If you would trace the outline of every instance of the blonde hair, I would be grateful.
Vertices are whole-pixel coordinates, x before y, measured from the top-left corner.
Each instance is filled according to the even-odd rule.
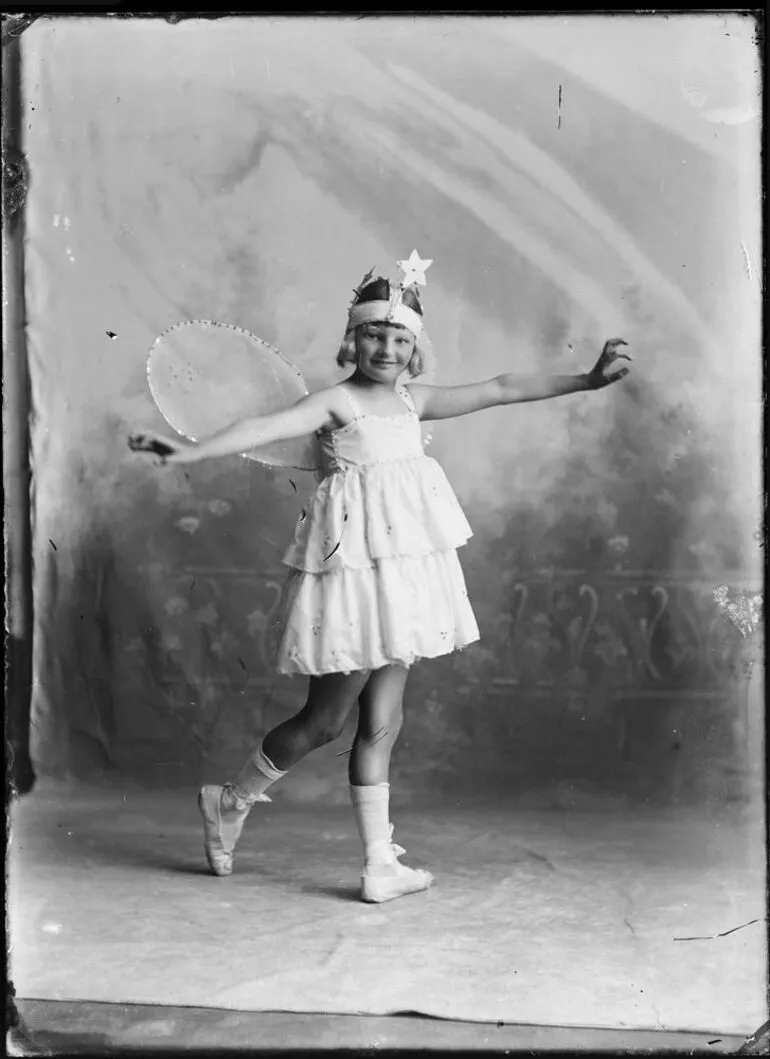
[[[415,339],[414,349],[406,370],[411,377],[415,378],[429,371],[435,358],[433,347],[424,330],[420,337]],[[337,364],[342,367],[357,363],[355,347],[355,335],[357,328],[353,327],[346,332],[336,357]],[[357,326],[367,326],[365,323]]]

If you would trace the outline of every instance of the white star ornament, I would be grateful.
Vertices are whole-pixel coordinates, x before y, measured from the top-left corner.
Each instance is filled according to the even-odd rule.
[[[420,286],[426,286],[425,272],[433,264],[433,259],[421,259],[416,249],[412,251],[408,260],[402,260],[397,262],[399,268],[404,274],[402,285],[404,288],[414,283]]]

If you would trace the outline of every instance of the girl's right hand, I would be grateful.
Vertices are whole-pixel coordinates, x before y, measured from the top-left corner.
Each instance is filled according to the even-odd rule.
[[[197,446],[181,442],[175,439],[170,439],[153,431],[147,431],[130,435],[128,439],[129,448],[135,452],[145,452],[157,456],[161,465],[169,463],[187,463],[194,462],[198,459]]]

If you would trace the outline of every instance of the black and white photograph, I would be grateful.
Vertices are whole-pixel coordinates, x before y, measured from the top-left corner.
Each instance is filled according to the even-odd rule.
[[[319,1052],[765,1054],[769,1045],[765,735],[762,57],[764,16],[755,10],[515,14],[38,14],[3,16],[3,468],[6,588],[6,1050],[13,1056]]]

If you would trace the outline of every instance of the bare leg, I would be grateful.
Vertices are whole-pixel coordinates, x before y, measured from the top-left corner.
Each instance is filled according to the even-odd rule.
[[[357,672],[349,674],[330,674],[318,677],[311,677],[308,698],[305,706],[298,714],[274,728],[265,738],[262,745],[265,754],[281,772],[287,770],[312,751],[338,738],[351,711],[366,685],[369,678],[369,672]]]
[[[199,795],[199,805],[204,821],[204,846],[209,866],[216,875],[224,876],[232,873],[234,850],[251,807],[257,801],[266,800],[265,791],[293,765],[312,751],[337,738],[368,679],[368,671],[349,674],[333,674],[311,678],[307,702],[304,708],[292,718],[273,729],[242,769],[234,782],[223,787],[212,785],[203,786]]]
[[[403,713],[402,702],[408,671],[405,667],[393,665],[374,671],[362,692],[359,702],[359,724],[349,766],[352,801],[364,849],[365,863],[362,878],[362,897],[364,901],[381,902],[426,890],[433,882],[433,876],[427,871],[411,869],[399,863],[398,858],[404,851],[393,845],[389,809],[390,788],[388,779],[391,753],[402,724]]]
[[[361,692],[359,700],[359,721],[353,748],[349,760],[349,779],[352,786],[370,786],[388,782],[391,753],[403,724],[403,696],[409,670],[401,665],[393,665],[374,671]]]

